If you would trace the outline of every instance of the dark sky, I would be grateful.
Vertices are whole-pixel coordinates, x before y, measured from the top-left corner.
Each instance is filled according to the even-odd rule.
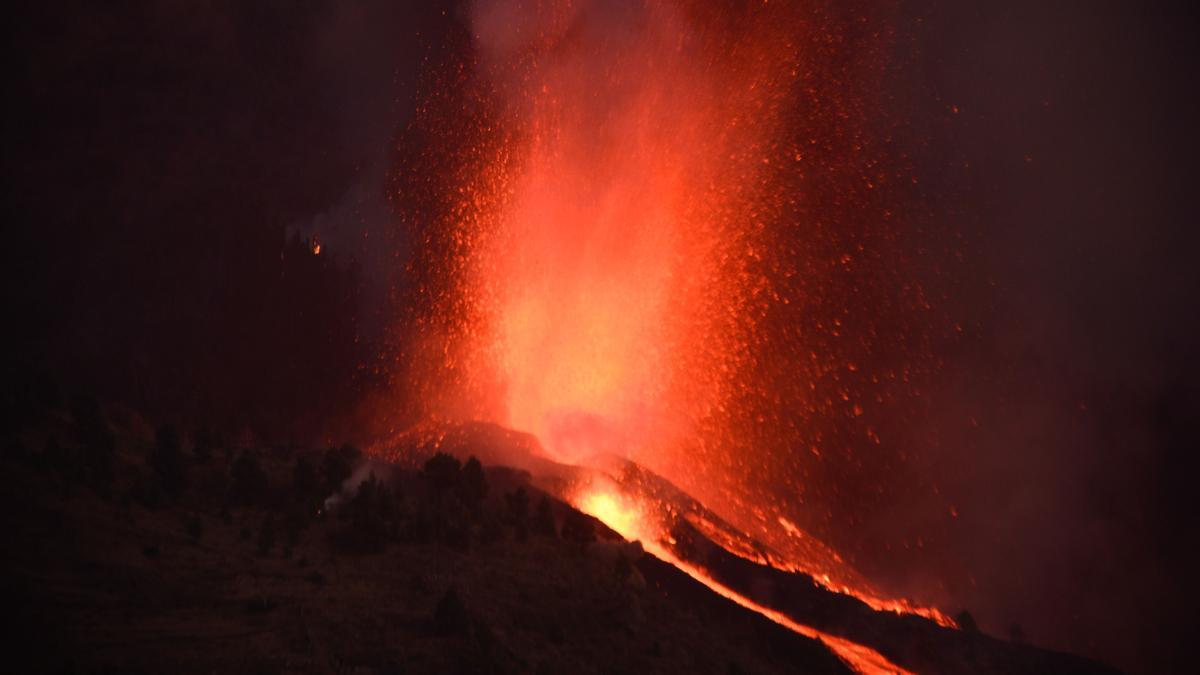
[[[1195,564],[1195,420],[1200,419],[1195,199],[1197,103],[1190,22],[1167,4],[1009,0],[1002,2],[902,2],[900,33],[914,46],[891,84],[911,93],[913,124],[931,139],[920,164],[940,217],[954,220],[972,239],[977,272],[992,291],[972,309],[984,329],[946,358],[951,367],[936,397],[946,417],[934,463],[960,504],[964,526],[932,547],[924,571],[869,564],[898,588],[927,575],[974,579],[956,594],[994,632],[1018,621],[1033,640],[1103,657],[1144,672],[1163,671],[1184,654]],[[406,243],[383,192],[397,138],[417,100],[420,75],[440,58],[439,44],[461,14],[426,3],[357,3],[217,3],[134,3],[104,10],[92,3],[31,4],[6,21],[9,93],[5,111],[5,300],[10,309],[10,373],[34,363],[64,382],[164,413],[205,416],[271,433],[310,411],[347,408],[374,383],[372,346],[387,318],[387,293]],[[316,234],[328,251],[319,262],[303,259],[286,238]],[[991,410],[979,427],[963,428],[958,408]],[[239,416],[252,403],[271,411],[269,423]],[[942,125],[946,104],[960,110],[952,127]],[[896,522],[863,523],[862,538]],[[917,511],[899,504],[894,518],[915,519]]]
[[[414,103],[415,83],[423,52],[421,33],[438,9],[415,10],[390,3],[333,3],[297,9],[286,3],[228,3],[196,7],[183,3],[132,3],[113,10],[79,2],[53,8],[31,6],[6,23],[13,105],[6,108],[6,196],[9,216],[6,300],[19,309],[13,332],[25,346],[18,364],[37,363],[82,385],[160,413],[204,417],[221,426],[247,426],[264,435],[276,434],[296,418],[314,419],[351,404],[350,390],[364,386],[357,374],[372,365],[366,339],[380,332],[382,258],[397,247],[364,240],[367,227],[388,222],[382,184],[394,137]],[[311,260],[284,245],[289,236],[322,237],[327,255]],[[268,411],[252,420],[239,412],[252,406]],[[321,400],[317,416],[300,399]]]
[[[1194,508],[1190,484],[1196,470],[1194,423],[1200,413],[1196,345],[1200,280],[1194,260],[1198,242],[1193,188],[1197,105],[1190,34],[1180,14],[1131,2],[942,3],[911,11],[922,54],[919,69],[908,74],[958,108],[960,121],[940,137],[936,154],[967,168],[944,174],[945,214],[977,237],[973,252],[994,293],[980,315],[984,329],[956,353],[945,354],[956,377],[947,377],[937,395],[945,412],[934,462],[960,508],[966,531],[950,532],[931,567],[962,564],[976,581],[963,600],[1000,631],[1004,621],[1018,621],[1033,635],[1149,673],[1182,669],[1183,626],[1195,591]],[[960,411],[986,410],[978,428],[962,426]]]

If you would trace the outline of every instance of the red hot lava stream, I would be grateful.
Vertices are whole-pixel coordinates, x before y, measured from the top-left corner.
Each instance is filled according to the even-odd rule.
[[[681,485],[711,508],[784,554],[768,564],[810,574],[831,589],[857,596],[877,609],[918,613],[949,623],[939,612],[884,598],[827,547],[798,529],[776,503],[759,500],[750,476],[806,442],[801,413],[821,415],[822,405],[777,385],[781,369],[796,368],[795,380],[825,371],[795,355],[818,355],[796,335],[780,336],[771,314],[797,302],[803,243],[794,226],[777,226],[803,197],[787,177],[837,168],[807,165],[808,146],[788,136],[802,94],[821,105],[813,74],[835,36],[819,32],[821,15],[769,4],[688,2],[479,2],[472,6],[473,52],[444,88],[464,88],[460,99],[441,91],[417,117],[435,139],[443,118],[451,119],[444,146],[425,150],[446,155],[450,169],[408,179],[452,196],[449,209],[423,226],[411,270],[416,271],[419,312],[409,378],[429,417],[486,420],[534,434],[551,458],[584,466],[607,454],[629,458]],[[740,596],[664,550],[656,551],[716,591],[805,635],[818,636],[863,671],[900,671],[871,650],[810,629]],[[575,499],[576,505],[655,551],[660,537],[593,494]],[[839,138],[853,132],[851,115],[839,113],[826,131]]]
[[[901,668],[873,649],[799,623],[780,612],[757,603],[714,579],[702,569],[681,559],[661,543],[667,535],[649,514],[651,510],[616,492],[588,487],[571,496],[576,507],[600,520],[627,539],[640,541],[647,551],[660,559],[668,562],[720,595],[797,633],[823,642],[848,664],[863,674],[910,674],[908,670]]]

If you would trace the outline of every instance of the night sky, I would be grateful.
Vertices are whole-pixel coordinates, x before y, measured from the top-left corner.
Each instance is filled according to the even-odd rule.
[[[973,328],[969,336],[937,356],[946,364],[918,436],[936,439],[920,463],[959,512],[955,526],[935,525],[927,502],[893,503],[846,531],[837,542],[871,578],[902,592],[936,583],[998,636],[1018,623],[1030,641],[1157,673],[1183,661],[1195,590],[1195,421],[1200,418],[1200,367],[1195,348],[1200,321],[1194,186],[1198,115],[1191,30],[1183,11],[1112,2],[899,2],[897,65],[885,85],[905,94],[902,115],[922,142],[912,153],[932,217],[963,234],[970,275],[943,289]],[[397,224],[406,202],[385,190],[411,139],[404,134],[432,69],[465,46],[463,12],[453,3],[358,2],[295,6],[283,2],[161,3],[101,8],[92,3],[30,4],[5,22],[9,89],[5,111],[5,231],[6,377],[12,382],[46,372],[64,387],[127,403],[157,419],[214,424],[284,443],[358,434],[365,401],[388,388],[389,329],[404,311],[403,261],[414,244]],[[930,537],[919,549],[887,555],[878,543],[894,530]]]

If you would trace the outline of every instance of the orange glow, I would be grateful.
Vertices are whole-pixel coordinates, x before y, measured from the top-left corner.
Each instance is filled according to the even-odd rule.
[[[484,156],[449,224],[453,251],[444,271],[455,279],[432,321],[452,320],[439,353],[444,372],[457,372],[459,391],[450,393],[450,415],[488,419],[534,434],[553,457],[573,463],[604,452],[628,456],[660,468],[687,463],[685,439],[721,423],[735,381],[752,352],[753,330],[770,292],[765,275],[756,271],[769,244],[761,238],[763,222],[772,209],[767,174],[785,79],[795,58],[782,43],[786,36],[764,24],[763,45],[749,44],[721,63],[700,58],[720,46],[692,28],[682,9],[665,3],[650,3],[635,35],[584,32],[571,46],[561,45],[579,17],[569,6],[536,3],[526,19],[541,37],[510,53],[511,45],[483,46],[481,72],[504,91],[492,98],[500,116],[491,158]]]
[[[673,565],[712,590],[746,608],[756,612],[797,633],[823,642],[851,667],[864,675],[915,675],[910,671],[902,668],[871,648],[812,628],[794,621],[783,614],[754,602],[711,578],[701,570],[679,559],[661,546],[656,544],[644,545],[647,551]]]
[[[666,535],[660,523],[653,522],[649,515],[650,509],[643,508],[633,498],[606,487],[589,486],[574,495],[573,504],[582,511],[596,518],[627,539],[640,541],[647,552],[671,564],[720,595],[797,633],[823,642],[851,667],[864,675],[905,674],[910,672],[898,666],[876,651],[868,647],[818,630],[795,621],[782,613],[759,604],[722,584],[697,567],[676,557],[662,542]]]
[[[639,540],[647,538],[645,525],[641,520],[642,514],[633,506],[625,503],[624,499],[607,492],[590,492],[581,498],[577,506],[582,511],[595,517],[622,536],[630,540]]]
[[[459,142],[446,177],[408,176],[413,185],[435,184],[453,197],[442,219],[420,225],[417,286],[421,309],[405,375],[424,418],[487,421],[532,434],[551,459],[596,468],[609,455],[635,460],[689,492],[745,534],[693,524],[730,552],[785,570],[804,572],[831,590],[855,596],[875,609],[918,614],[952,626],[942,613],[881,594],[827,545],[804,530],[799,495],[808,488],[802,462],[822,461],[823,429],[848,436],[871,421],[872,403],[837,378],[842,371],[866,382],[896,382],[896,374],[868,372],[878,327],[848,336],[841,305],[820,316],[822,293],[860,297],[860,288],[824,290],[821,277],[870,263],[807,206],[804,177],[817,172],[847,181],[825,199],[831,209],[883,190],[866,151],[861,111],[830,64],[844,56],[831,47],[844,38],[821,9],[774,3],[724,10],[693,2],[655,2],[620,11],[592,2],[476,3],[472,60],[453,76],[470,93],[442,104]],[[576,495],[571,501],[626,536],[654,542],[659,534],[650,509],[615,490]],[[856,52],[847,72],[873,73],[866,55]],[[870,426],[856,434],[872,452],[882,435]],[[844,167],[828,159],[831,146],[846,154]],[[884,282],[885,297],[910,298]],[[886,37],[886,27],[871,25],[868,33]],[[782,498],[763,497],[766,483]],[[807,249],[825,249],[826,260]]]

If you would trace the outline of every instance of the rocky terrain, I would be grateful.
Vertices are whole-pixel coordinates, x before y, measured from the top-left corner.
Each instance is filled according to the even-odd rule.
[[[321,451],[234,449],[218,443],[182,439],[169,429],[155,433],[132,413],[104,414],[83,402],[76,412],[51,410],[41,424],[12,435],[4,461],[3,513],[10,544],[5,547],[4,594],[15,617],[16,661],[38,672],[538,672],[846,672],[825,647],[728,602],[569,507],[528,487],[521,472],[446,461],[423,472],[381,469],[343,499],[326,503],[325,484],[345,482],[361,461],[350,448]],[[94,413],[107,433],[85,428]]]
[[[13,614],[14,662],[33,672],[100,672],[623,673],[627,672],[842,673],[850,671],[827,647],[737,605],[533,485],[526,471],[438,453],[413,468],[367,460],[354,448],[268,448],[226,440],[210,432],[150,426],[135,413],[80,398],[8,416],[1,511],[5,518],[4,593]],[[732,587],[743,586],[799,621],[835,628],[919,672],[1106,672],[1090,662],[864,609],[835,594],[814,591],[804,577],[762,568],[715,547],[699,533],[680,531],[692,556]]]

